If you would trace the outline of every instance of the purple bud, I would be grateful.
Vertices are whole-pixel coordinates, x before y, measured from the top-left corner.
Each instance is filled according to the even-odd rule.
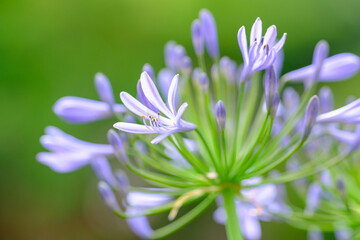
[[[269,113],[271,109],[274,97],[277,93],[277,89],[278,79],[277,79],[275,71],[273,67],[271,67],[266,70],[264,78],[264,83],[265,99],[266,105]]]
[[[327,42],[323,40],[321,41],[319,41],[316,46],[314,51],[312,63],[315,69],[313,75],[311,76],[305,81],[306,87],[310,87],[315,81],[319,79],[320,73],[322,69],[324,61],[328,56],[329,50],[329,46]]]
[[[200,20],[197,19],[193,21],[191,28],[191,32],[193,45],[195,53],[199,56],[204,54],[204,39],[201,27],[201,23]]]
[[[124,147],[119,135],[115,130],[111,129],[110,128],[107,135],[109,143],[111,144],[114,150],[114,153],[117,159],[122,163],[125,161],[125,163],[128,163],[128,159],[125,153]]]
[[[286,112],[288,117],[295,113],[299,105],[300,101],[299,95],[293,88],[289,87],[288,87],[284,90],[283,95],[283,101],[282,101],[286,108]]]
[[[224,56],[226,57],[222,57],[220,61],[220,70],[222,74],[222,76],[226,79],[231,83],[234,83],[235,81],[237,66],[235,62],[230,59],[231,58]]]
[[[275,93],[272,101],[270,112],[270,116],[273,118],[275,118],[277,111],[279,107],[280,101],[279,94],[277,93]]]
[[[345,192],[345,185],[342,179],[340,178],[338,178],[336,183],[337,187],[338,190],[342,199],[345,200],[346,195]]]
[[[214,64],[211,69],[211,76],[213,81],[215,82],[219,81],[219,72],[218,68],[216,64]]]
[[[309,101],[306,109],[305,112],[304,120],[303,125],[303,133],[302,140],[303,142],[306,141],[306,140],[310,134],[313,127],[316,121],[316,118],[318,114],[319,104],[319,100],[317,96],[313,96]]]
[[[103,101],[111,105],[113,105],[115,101],[114,102],[114,97],[112,88],[110,82],[107,77],[103,74],[101,73],[97,73],[95,76],[95,86],[99,97],[101,101]]]
[[[182,73],[185,79],[189,78],[191,74],[192,68],[192,62],[190,57],[186,56],[182,59],[182,63],[181,70],[182,68]]]
[[[202,30],[205,42],[206,48],[209,54],[212,58],[218,58],[219,56],[219,51],[218,40],[217,29],[215,21],[213,16],[208,10],[204,9],[202,11],[201,9],[199,16],[201,23]]]
[[[110,165],[108,161],[105,157],[97,157],[97,158],[93,160],[91,164],[94,171],[98,179],[101,180],[105,182],[111,186],[115,186],[115,179]]]
[[[125,172],[120,169],[118,169],[115,174],[115,178],[117,185],[118,189],[123,196],[126,196],[129,191],[129,181]]]
[[[226,109],[224,103],[220,100],[219,100],[216,105],[216,116],[219,128],[221,129],[219,130],[223,130],[225,129],[226,117]]]
[[[205,93],[208,91],[209,85],[209,80],[207,74],[202,72],[201,74],[200,72],[199,79],[199,85],[201,89],[202,92]]]
[[[146,65],[145,63],[142,69],[142,72],[147,72],[147,73],[153,81],[155,79],[155,75],[154,70],[152,66],[150,64],[146,63]]]
[[[201,73],[202,73],[200,69],[198,67],[194,69],[192,75],[192,79],[193,83],[198,83],[200,78]]]
[[[320,185],[318,183],[314,183],[310,185],[307,196],[306,203],[305,213],[309,216],[313,215],[314,212],[318,206],[320,202],[322,189]]]
[[[100,181],[98,185],[98,189],[101,196],[106,205],[113,211],[119,211],[120,209],[116,198],[113,192],[107,183]]]
[[[333,98],[333,94],[330,88],[325,86],[326,87],[322,87],[319,92],[320,105],[320,109],[321,113],[325,113],[331,111],[333,108],[334,99]]]

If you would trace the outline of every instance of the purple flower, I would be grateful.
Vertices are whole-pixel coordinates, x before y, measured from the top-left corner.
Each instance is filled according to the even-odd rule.
[[[250,188],[241,190],[241,193],[244,199],[237,199],[236,201],[237,213],[241,227],[242,232],[245,238],[253,240],[261,239],[261,229],[260,220],[269,221],[272,217],[271,213],[264,209],[268,209],[278,213],[287,211],[287,208],[283,203],[280,207],[277,197],[278,194],[276,186],[273,184],[267,184],[259,187]],[[215,221],[221,224],[225,224],[226,220],[226,213],[222,205],[222,201],[218,201],[220,206],[214,213],[214,217]],[[261,181],[261,177],[257,177],[245,180],[241,183],[244,185],[250,185],[255,184]]]
[[[99,101],[78,97],[68,96],[60,98],[53,106],[53,110],[55,113],[57,115],[65,121],[72,123],[84,123],[91,122],[107,118],[113,116],[113,112],[118,113],[124,113],[126,109],[125,109],[123,105],[114,103],[114,98],[110,82],[105,75],[101,73],[97,73],[95,77],[95,84],[99,97],[101,101]]]
[[[97,174],[102,180],[107,181],[111,184],[112,182],[112,174],[107,165],[106,156],[112,156],[114,153],[113,148],[107,144],[98,144],[86,142],[67,134],[55,127],[50,126],[45,129],[46,134],[39,139],[44,148],[52,152],[42,152],[37,155],[38,161],[48,166],[56,172],[70,172],[78,169],[86,165],[91,164],[95,169]]]
[[[260,19],[261,18],[257,18],[251,29],[249,50],[244,26],[241,27],[238,32],[238,40],[239,46],[243,56],[244,63],[244,67],[242,73],[241,79],[244,80],[251,76],[255,72],[263,70],[269,67],[275,63],[277,53],[281,50],[285,42],[286,38],[286,32],[283,36],[277,43],[275,43],[277,34],[276,26],[273,25],[268,28],[263,38],[262,35],[262,23]]]
[[[360,61],[359,57],[353,54],[349,53],[342,53],[329,57],[324,60],[318,76],[317,81],[322,82],[330,82],[341,81],[350,78],[355,75],[358,71],[360,67]],[[284,75],[283,78],[286,81],[300,82],[305,80],[314,75],[314,73],[317,69],[316,65],[313,64],[290,72]]]
[[[213,16],[208,10],[204,9],[203,8],[200,12],[199,17],[201,23],[202,31],[205,42],[206,48],[208,52],[209,55],[213,58],[219,58],[220,53],[219,52],[218,37],[216,23]]]
[[[159,133],[160,135],[151,141],[153,145],[158,143],[170,135],[177,132],[185,132],[193,130],[197,127],[193,124],[185,121],[181,119],[182,116],[187,107],[187,103],[182,104],[177,111],[175,106],[177,86],[178,84],[179,76],[176,74],[171,83],[168,93],[167,106],[163,101],[154,83],[147,73],[143,72],[140,80],[142,89],[146,98],[153,106],[157,108],[160,112],[155,112],[147,107],[139,101],[126,92],[121,92],[120,97],[124,104],[130,111],[139,116],[142,117],[144,125],[124,122],[119,122],[114,124],[114,127],[122,131],[138,134],[148,134]],[[161,111],[166,117],[160,116]]]

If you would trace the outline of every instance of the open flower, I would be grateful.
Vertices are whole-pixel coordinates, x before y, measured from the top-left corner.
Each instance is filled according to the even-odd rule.
[[[277,53],[281,50],[285,42],[287,33],[285,33],[279,41],[275,43],[277,35],[276,25],[269,26],[263,38],[262,33],[262,22],[260,18],[257,18],[251,29],[249,50],[244,26],[241,27],[238,32],[238,41],[241,52],[243,56],[244,66],[241,77],[242,80],[245,80],[251,76],[255,72],[263,70],[269,67],[275,63]]]
[[[121,100],[128,109],[135,114],[143,118],[144,125],[132,123],[122,122],[115,123],[114,127],[122,131],[138,134],[152,134],[157,133],[161,134],[150,142],[155,145],[170,135],[177,132],[187,132],[195,129],[197,127],[193,124],[182,120],[181,118],[188,105],[184,102],[177,111],[175,106],[176,98],[176,94],[179,76],[175,75],[171,83],[168,93],[167,106],[163,101],[153,81],[146,72],[142,72],[140,82],[144,96],[150,104],[159,110],[157,113],[152,110],[126,92],[122,92],[120,95]],[[165,117],[161,116],[159,112],[163,113]]]

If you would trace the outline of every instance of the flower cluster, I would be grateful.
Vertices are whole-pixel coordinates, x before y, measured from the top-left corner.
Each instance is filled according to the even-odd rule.
[[[54,127],[46,127],[46,135],[41,138],[41,144],[51,152],[38,153],[37,160],[58,172],[70,172],[90,164],[100,181],[98,186],[100,194],[108,207],[121,218],[126,218],[131,229],[141,238],[155,239],[164,237],[180,229],[194,219],[216,201],[218,208],[214,214],[215,221],[226,225],[227,239],[261,239],[260,221],[289,219],[301,221],[297,208],[287,201],[284,183],[303,184],[302,178],[319,173],[353,155],[360,143],[358,131],[352,132],[352,126],[360,123],[360,99],[334,110],[332,106],[332,92],[327,88],[322,88],[316,97],[318,82],[340,81],[351,77],[359,71],[360,59],[355,54],[343,53],[328,57],[329,47],[325,41],[320,41],[316,46],[312,62],[309,66],[281,75],[283,60],[283,47],[286,41],[286,32],[278,40],[276,26],[270,26],[263,36],[261,19],[257,18],[253,25],[248,40],[244,26],[239,29],[237,37],[244,62],[240,64],[226,56],[221,57],[215,20],[209,10],[201,10],[199,16],[191,25],[191,38],[199,67],[194,66],[184,47],[172,41],[165,45],[165,68],[156,73],[150,64],[145,64],[137,85],[137,98],[126,92],[120,92],[121,105],[116,103],[109,80],[101,73],[95,75],[95,85],[101,101],[72,97],[61,98],[54,104],[54,112],[61,118],[70,123],[85,123],[112,117],[118,120],[107,134],[109,144],[98,144],[81,141]],[[309,219],[319,206],[319,196],[322,191],[319,183],[314,183],[311,187],[307,205],[305,210]],[[167,211],[169,223],[165,226],[154,229],[150,224],[150,216]],[[123,167],[144,180],[144,187],[132,187]],[[294,89],[286,87],[293,82],[303,82],[305,87],[300,97]],[[115,157],[121,165],[114,172],[109,164]],[[341,151],[339,141],[349,146],[348,151]],[[182,207],[192,203],[192,208],[185,212]],[[349,226],[344,214],[344,226]],[[287,171],[282,167],[287,162]]]

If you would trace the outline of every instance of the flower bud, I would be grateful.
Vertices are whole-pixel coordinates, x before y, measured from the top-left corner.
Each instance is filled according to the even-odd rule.
[[[304,120],[303,125],[303,133],[302,140],[303,142],[307,140],[316,121],[316,118],[318,114],[319,104],[319,100],[317,96],[313,96],[309,101],[306,109],[305,112]]]
[[[332,92],[330,88],[325,86],[321,88],[319,92],[320,106],[320,112],[323,113],[330,112],[333,108],[333,103],[334,101]]]
[[[219,81],[219,72],[218,68],[216,64],[213,64],[212,68],[211,69],[211,76],[213,81],[215,82]]]
[[[105,157],[98,157],[92,161],[92,167],[98,179],[105,182],[111,186],[115,186],[116,185],[114,176],[110,165],[108,161]]]
[[[347,199],[346,198],[345,187],[345,185],[342,179],[340,178],[338,178],[336,183],[338,191],[339,191],[342,201],[343,200]]]
[[[115,130],[111,129],[110,128],[107,135],[109,143],[111,144],[114,150],[114,153],[117,159],[118,159],[122,164],[124,160],[126,164],[127,162],[128,164],[128,159],[125,153],[124,147],[119,135]]]
[[[103,74],[101,73],[97,73],[95,76],[95,85],[99,98],[103,101],[111,105],[113,105],[115,101],[114,98],[113,91],[110,82],[107,77]]]
[[[117,200],[112,190],[108,184],[102,181],[100,181],[98,185],[98,189],[101,196],[106,205],[113,211],[115,211],[115,212],[120,210]]]
[[[199,56],[204,54],[204,40],[203,33],[201,28],[201,24],[200,20],[197,19],[193,21],[191,28],[191,32],[193,45],[195,53]]]
[[[200,11],[199,17],[201,22],[201,26],[205,42],[206,48],[210,57],[214,58],[218,58],[219,56],[219,51],[218,40],[217,29],[215,21],[213,16],[208,10],[204,9]]]
[[[275,71],[273,67],[271,67],[266,70],[264,78],[264,83],[265,99],[266,105],[269,112],[271,111],[273,100],[275,96],[277,93],[277,86],[278,82]]]
[[[115,180],[117,184],[117,187],[120,192],[123,196],[126,196],[129,191],[129,181],[125,172],[120,169],[118,169],[115,174]]]
[[[155,79],[155,75],[154,70],[152,66],[150,64],[146,63],[146,65],[145,63],[142,69],[142,72],[147,72],[147,73],[153,81]]]
[[[201,74],[200,72],[199,78],[199,82],[200,88],[203,93],[206,93],[208,91],[209,85],[209,80],[207,74],[202,72]]]
[[[327,42],[323,40],[321,41],[319,41],[315,48],[314,52],[313,57],[312,63],[314,67],[314,71],[312,75],[307,80],[306,78],[305,83],[306,87],[310,87],[314,82],[318,80],[323,67],[323,64],[328,55],[329,51],[329,46]]]
[[[223,130],[225,129],[226,117],[226,109],[224,103],[220,100],[219,100],[216,105],[216,116],[219,128],[221,129],[219,130]]]
[[[226,79],[231,83],[234,83],[236,75],[237,67],[236,63],[230,59],[231,58],[224,56],[226,57],[222,57],[220,61],[220,69],[222,76]]]
[[[279,95],[280,94],[276,93],[275,94],[272,101],[270,112],[271,117],[274,118],[275,118],[275,117],[277,113],[277,111],[279,107],[280,101]]]
[[[182,59],[182,62],[181,67],[182,73],[185,79],[188,79],[190,77],[192,69],[192,62],[190,57],[186,56]]]

